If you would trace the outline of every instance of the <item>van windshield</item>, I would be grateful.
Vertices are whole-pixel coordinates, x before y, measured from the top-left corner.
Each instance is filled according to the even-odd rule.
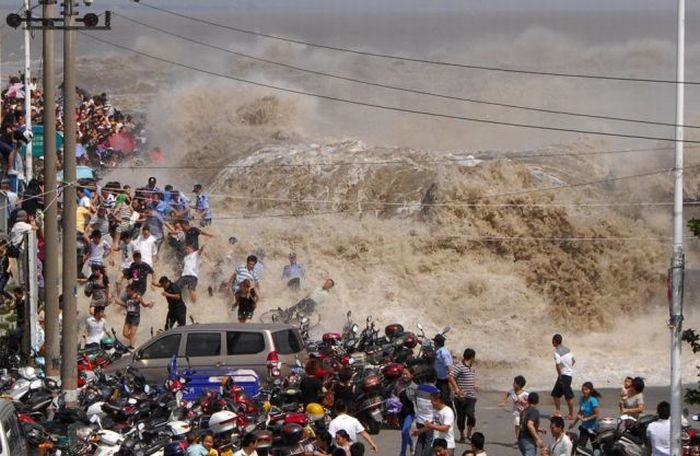
[[[272,335],[276,350],[279,354],[286,355],[298,353],[302,350],[303,344],[297,330],[293,329],[287,329],[272,333]]]

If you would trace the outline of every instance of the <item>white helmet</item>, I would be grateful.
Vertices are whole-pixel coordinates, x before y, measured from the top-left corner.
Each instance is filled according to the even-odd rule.
[[[26,366],[19,369],[18,370],[18,374],[23,378],[28,379],[32,379],[36,377],[36,370],[35,368],[30,366]]]
[[[214,413],[209,420],[209,429],[215,434],[217,434],[233,430],[236,424],[237,414],[231,411],[224,410]]]
[[[167,424],[171,434],[176,437],[181,437],[186,435],[191,429],[191,427],[189,423],[185,421],[172,421]]]

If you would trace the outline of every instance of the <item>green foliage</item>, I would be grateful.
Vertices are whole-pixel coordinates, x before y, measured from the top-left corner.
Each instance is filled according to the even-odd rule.
[[[688,221],[687,225],[689,230],[696,236],[700,236],[700,219],[697,219],[693,218]]]
[[[685,329],[682,334],[682,340],[690,345],[690,346],[694,354],[700,352],[700,334],[693,329]],[[698,382],[699,387],[694,388],[690,388],[686,390],[685,399],[687,403],[694,404],[700,404],[700,382]]]

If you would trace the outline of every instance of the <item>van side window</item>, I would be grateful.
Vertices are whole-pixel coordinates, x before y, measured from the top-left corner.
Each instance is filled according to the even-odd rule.
[[[181,335],[179,334],[172,334],[159,339],[143,350],[141,354],[141,359],[150,359],[169,358],[178,353]]]
[[[288,329],[273,333],[272,335],[276,350],[279,354],[286,355],[298,353],[302,350],[303,346],[302,342],[296,330]]]
[[[217,332],[213,333],[190,333],[187,335],[186,350],[186,356],[194,357],[211,356],[217,356],[221,354],[221,334]]]
[[[261,333],[251,332],[237,332],[229,331],[227,334],[227,351],[228,355],[235,355],[256,354],[265,350],[265,344],[263,335]]]

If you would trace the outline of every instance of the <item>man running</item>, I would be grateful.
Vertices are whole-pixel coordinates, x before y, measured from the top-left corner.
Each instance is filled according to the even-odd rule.
[[[161,295],[165,297],[168,303],[168,312],[166,317],[166,321],[164,329],[167,330],[174,327],[176,322],[178,326],[184,326],[186,323],[186,304],[182,298],[181,289],[179,285],[173,282],[166,276],[161,276],[157,284],[153,284],[154,287],[163,288]]]

